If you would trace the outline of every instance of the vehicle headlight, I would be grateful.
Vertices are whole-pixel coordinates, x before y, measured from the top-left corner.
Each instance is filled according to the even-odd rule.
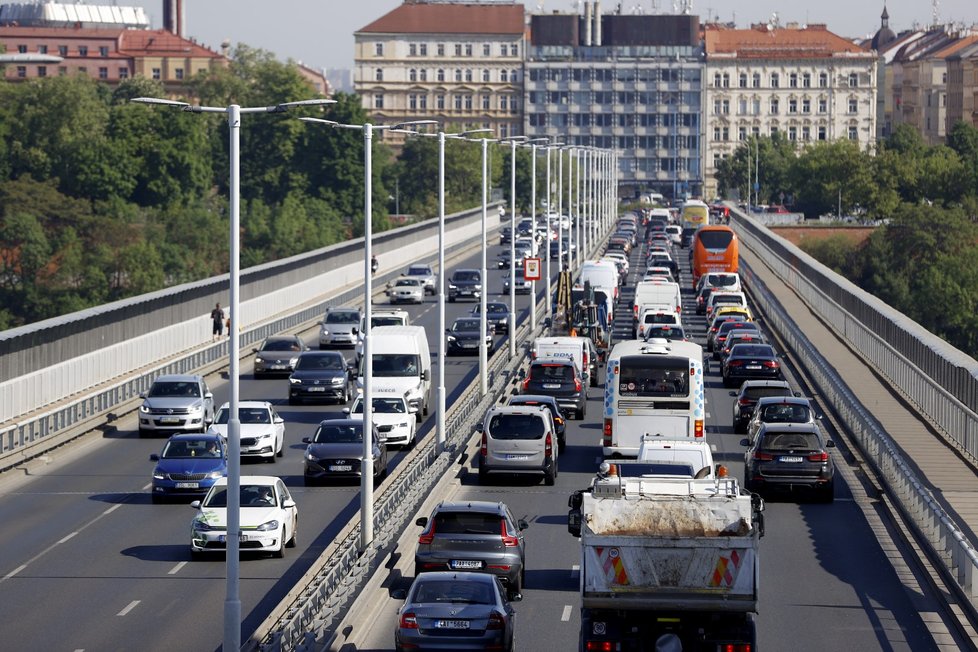
[[[277,520],[273,520],[262,524],[257,527],[256,530],[264,532],[278,530],[280,524]]]
[[[150,413],[150,409],[146,404],[142,404],[139,409],[142,414]]]
[[[153,475],[153,479],[157,480],[161,480],[165,479],[165,474],[157,468],[158,469],[154,469]]]
[[[319,458],[313,453],[312,452],[307,450],[305,454],[306,461],[307,460],[313,462],[318,462]]]
[[[222,477],[224,477],[224,473],[220,471],[213,471],[209,473],[208,473],[206,477],[208,479],[218,479]]]
[[[292,357],[294,358],[290,358],[290,366],[294,367],[297,363],[298,359],[298,357]]]
[[[329,331],[327,328],[323,327],[320,330],[320,334],[323,335],[329,335]]]
[[[192,526],[195,531],[209,531],[213,529],[209,524],[204,521],[200,519],[195,519]]]
[[[254,360],[254,364],[256,364],[256,365],[263,362],[263,359],[260,357],[262,356],[256,356]]]
[[[199,411],[203,409],[203,402],[201,401],[197,401],[191,405],[189,409],[192,411]]]
[[[290,384],[298,385],[302,385],[302,380],[298,378],[296,378],[290,377],[289,380]]]
[[[457,286],[453,284],[449,284],[449,289],[452,290],[457,290]]]
[[[267,439],[272,437],[272,433],[263,433],[258,436],[258,439]]]
[[[410,422],[401,422],[396,425],[396,427],[401,428],[409,428],[410,426]]]
[[[332,377],[331,381],[333,385],[342,385],[345,383],[346,379],[343,377],[338,376],[333,378]]]
[[[476,284],[475,286],[474,284],[474,289],[479,290],[483,289],[481,284]]]
[[[456,340],[455,336],[451,335],[448,335],[447,337],[447,341],[450,342],[455,342]]]

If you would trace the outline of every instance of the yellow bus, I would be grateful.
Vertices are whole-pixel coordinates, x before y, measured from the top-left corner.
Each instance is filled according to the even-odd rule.
[[[709,225],[709,208],[706,203],[698,200],[688,200],[683,205],[681,211],[681,221],[684,228],[690,227],[695,228]]]

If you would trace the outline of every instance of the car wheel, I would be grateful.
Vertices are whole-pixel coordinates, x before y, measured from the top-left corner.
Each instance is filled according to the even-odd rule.
[[[280,442],[278,450],[276,456],[280,458],[284,456],[284,439]]]
[[[507,588],[508,598],[511,600],[522,594],[523,576],[521,571],[520,575],[517,579],[516,583],[512,585]]]
[[[155,493],[151,494],[151,502],[154,504],[160,504],[164,502],[164,497]]]
[[[293,526],[293,530],[292,535],[288,542],[286,542],[286,546],[294,549],[297,545],[297,539],[298,521],[296,517]]]
[[[583,408],[576,409],[575,412],[575,419],[578,420],[583,420],[585,417],[586,412],[586,408],[581,407]]]
[[[448,300],[450,303],[454,303],[455,301],[455,297],[449,295]]]
[[[314,479],[307,476],[304,476],[303,481],[304,486],[308,487],[315,486],[316,483]]]
[[[191,549],[190,553],[192,561],[200,561],[204,559],[204,552]]]
[[[546,486],[554,486],[557,474],[557,467],[555,462],[551,471],[546,473],[544,478]]]
[[[279,544],[278,549],[273,551],[273,556],[277,558],[284,558],[285,540],[285,525],[283,524],[279,540]]]
[[[139,428],[138,433],[138,437],[141,438],[146,438],[149,434],[147,430],[142,428]]]

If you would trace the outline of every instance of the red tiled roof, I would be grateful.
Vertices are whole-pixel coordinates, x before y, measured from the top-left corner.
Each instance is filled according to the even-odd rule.
[[[525,31],[524,6],[520,4],[473,4],[405,3],[359,30],[357,33],[377,33],[400,34],[406,33],[425,34],[521,34]]]
[[[762,25],[748,29],[708,28],[704,32],[707,57],[714,55],[734,55],[740,58],[823,58],[843,53],[869,54],[869,51],[847,39],[828,31],[825,25],[810,25],[805,29],[779,28],[768,29]]]
[[[974,43],[978,42],[978,34],[961,38],[949,44],[945,47],[931,54],[935,58],[946,58],[954,54],[964,48]]]
[[[158,30],[122,30],[119,46],[120,52],[137,53],[144,55],[192,57],[197,58],[221,58],[221,55],[188,39],[182,38],[166,30],[160,29]]]

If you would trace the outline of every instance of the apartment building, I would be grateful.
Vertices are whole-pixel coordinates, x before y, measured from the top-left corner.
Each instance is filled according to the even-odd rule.
[[[709,98],[704,114],[706,148],[704,194],[712,198],[717,192],[716,172],[719,163],[751,136],[768,136],[779,133],[800,144],[845,138],[857,142],[862,149],[876,141],[877,54],[829,31],[825,25],[811,24],[807,26],[759,24],[745,30],[711,24],[705,27],[706,85]]]
[[[522,134],[523,65],[525,20],[523,4],[509,2],[477,3],[407,0],[403,4],[354,33],[354,88],[373,122],[382,124],[421,119],[437,119],[446,131],[457,131],[469,128],[490,128],[498,138]]]
[[[957,122],[963,121],[978,128],[978,44],[972,44],[947,57],[947,99],[946,127],[949,132]]]
[[[549,137],[569,145],[619,150],[619,191],[624,196],[651,189],[670,197],[702,194],[703,177],[702,155],[703,57],[698,17],[687,15],[602,14],[600,2],[584,2],[584,14],[558,13],[533,15],[525,65],[525,133],[530,137]]]

